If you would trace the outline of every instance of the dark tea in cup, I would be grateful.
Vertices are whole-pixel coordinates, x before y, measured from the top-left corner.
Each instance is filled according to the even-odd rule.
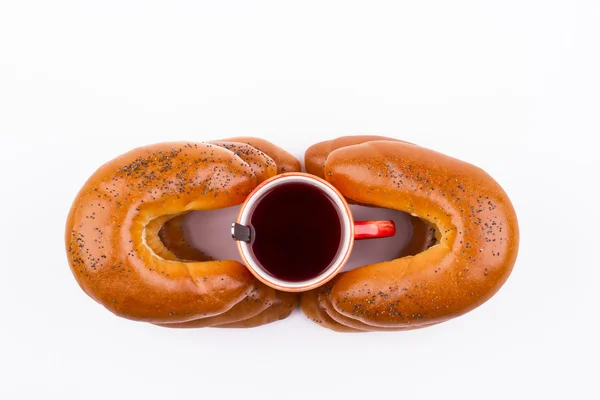
[[[252,234],[251,250],[262,269],[274,277],[285,281],[296,282],[308,280],[321,274],[334,260],[340,248],[342,236],[342,222],[338,210],[330,198],[314,185],[300,182],[291,182],[276,186],[260,200],[251,214],[250,223]]]

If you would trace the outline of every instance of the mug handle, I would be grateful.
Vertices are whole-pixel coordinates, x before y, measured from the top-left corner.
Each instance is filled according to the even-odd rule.
[[[360,240],[382,238],[394,236],[396,232],[395,223],[390,220],[384,221],[354,221],[354,240]]]

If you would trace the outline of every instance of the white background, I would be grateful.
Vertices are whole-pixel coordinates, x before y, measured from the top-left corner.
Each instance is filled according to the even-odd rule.
[[[13,1],[0,1],[0,200],[2,210],[0,276],[0,399],[36,398],[135,399],[219,398],[330,399],[434,398],[457,399],[561,398],[598,399],[598,239],[598,137],[600,130],[600,1],[409,1],[382,2],[278,1]],[[432,328],[409,332],[342,335],[323,329],[297,313],[285,321],[252,330],[169,330],[117,318],[83,294],[70,274],[63,246],[64,219],[78,188],[100,164],[136,146],[160,141],[213,139],[237,135],[266,137],[300,156],[309,145],[328,138],[357,133],[392,135],[482,166],[504,186],[517,208],[522,234],[520,254],[512,277],[493,299],[468,315]]]

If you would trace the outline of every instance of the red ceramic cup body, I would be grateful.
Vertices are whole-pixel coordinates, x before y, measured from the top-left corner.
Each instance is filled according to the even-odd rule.
[[[309,174],[292,172],[278,175],[265,181],[255,188],[242,205],[237,218],[237,223],[249,227],[253,211],[265,195],[278,186],[289,183],[305,183],[317,188],[331,200],[337,211],[342,227],[342,236],[337,255],[329,266],[320,274],[305,281],[297,282],[284,281],[273,276],[261,267],[260,263],[253,254],[251,247],[252,243],[238,240],[237,244],[240,255],[245,264],[256,278],[267,285],[279,290],[290,292],[297,292],[306,291],[322,285],[337,275],[349,259],[355,240],[359,240],[393,236],[395,232],[394,221],[354,221],[350,208],[346,200],[336,188],[325,180]]]

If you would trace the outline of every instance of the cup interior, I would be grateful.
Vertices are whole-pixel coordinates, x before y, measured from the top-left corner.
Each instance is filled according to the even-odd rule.
[[[319,178],[304,173],[289,173],[276,176],[264,182],[252,192],[243,205],[238,216],[237,223],[246,226],[250,226],[252,216],[257,207],[267,194],[280,186],[295,183],[302,183],[316,188],[330,200],[338,214],[341,227],[340,243],[336,254],[328,266],[317,275],[301,281],[288,281],[275,276],[262,266],[252,250],[253,238],[250,242],[238,241],[237,245],[242,259],[253,274],[264,283],[279,290],[295,292],[308,290],[321,285],[331,279],[341,270],[348,259],[353,245],[354,225],[351,212],[345,199],[331,184]]]

